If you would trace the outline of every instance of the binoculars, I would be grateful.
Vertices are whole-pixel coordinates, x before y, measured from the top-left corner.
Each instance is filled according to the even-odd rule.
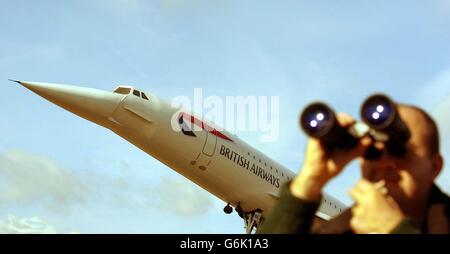
[[[317,102],[308,105],[303,111],[300,118],[300,124],[304,132],[311,137],[318,138],[326,150],[332,150],[336,148],[347,149],[354,147],[363,136],[369,135],[373,140],[383,142],[387,150],[391,155],[400,156],[405,153],[405,145],[410,137],[410,132],[398,113],[397,106],[390,98],[382,94],[376,94],[367,98],[363,103],[360,111],[363,122],[369,127],[365,133],[358,133],[353,126],[346,128],[342,127],[337,121],[335,112],[330,107],[323,103]],[[381,155],[381,151],[377,150],[373,145],[366,150],[365,159],[378,159]]]

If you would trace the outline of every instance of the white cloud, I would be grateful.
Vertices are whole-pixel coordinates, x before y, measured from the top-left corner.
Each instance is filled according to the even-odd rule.
[[[150,188],[145,192],[149,197],[153,196],[153,198],[149,198],[149,201],[148,205],[154,206],[163,212],[167,212],[186,217],[191,217],[206,213],[210,207],[212,207],[213,203],[211,199],[212,195],[191,183],[186,181],[182,182],[168,178],[164,178],[154,187]],[[153,203],[153,199],[157,201]]]
[[[88,191],[78,176],[49,159],[43,156],[33,154],[19,150],[11,150],[0,154],[0,180],[3,184],[0,188],[0,205],[5,206],[20,203],[28,204],[39,203],[44,204],[47,208],[61,212],[67,212],[70,204],[83,202]]]
[[[10,214],[6,221],[0,220],[0,234],[56,234],[57,232],[55,228],[51,225],[44,221],[39,217],[23,218],[19,218],[15,216]]]
[[[186,217],[191,217],[205,213],[212,205],[212,195],[187,180],[181,181],[166,177],[159,180],[148,187],[140,185],[132,180],[139,176],[128,170],[122,170],[121,174],[116,175],[98,171],[69,171],[46,157],[19,150],[11,150],[0,154],[0,207],[10,207],[20,204],[30,207],[42,206],[58,214],[68,214],[75,205],[85,205],[86,209],[92,208],[93,203],[102,203],[109,207],[126,206],[141,209],[150,209],[164,212],[168,212]],[[120,168],[128,168],[131,166],[121,163]]]

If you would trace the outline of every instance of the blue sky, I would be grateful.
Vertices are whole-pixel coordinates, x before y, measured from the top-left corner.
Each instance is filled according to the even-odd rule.
[[[202,87],[204,96],[280,96],[280,137],[275,143],[259,143],[259,133],[238,132],[241,138],[295,172],[301,165],[306,138],[297,125],[299,111],[312,100],[325,100],[338,111],[345,111],[357,117],[360,103],[373,92],[385,92],[396,100],[421,106],[435,116],[441,129],[442,150],[445,157],[450,158],[449,130],[450,84],[450,1],[379,1],[370,3],[358,1],[243,1],[165,0],[155,1],[129,0],[27,1],[1,1],[4,12],[0,17],[0,131],[3,135],[0,141],[0,232],[27,230],[39,232],[123,233],[243,233],[243,224],[237,215],[226,215],[222,212],[223,202],[195,185],[111,132],[75,116],[51,104],[16,84],[8,82],[8,78],[78,85],[110,90],[119,84],[130,84],[169,100],[177,95],[193,96],[194,87]],[[350,204],[347,191],[360,176],[355,162],[342,175],[327,186],[327,192]],[[450,170],[446,166],[438,182],[443,189],[450,193]]]

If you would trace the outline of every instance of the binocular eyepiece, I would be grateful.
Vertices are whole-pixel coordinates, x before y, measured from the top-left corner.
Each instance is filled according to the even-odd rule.
[[[376,94],[367,98],[363,103],[360,111],[363,122],[369,127],[369,131],[363,134],[355,132],[352,126],[345,128],[340,125],[333,110],[325,104],[320,102],[316,102],[309,105],[303,110],[300,119],[300,124],[304,132],[311,137],[319,139],[326,149],[331,150],[335,148],[352,148],[357,144],[360,138],[368,134],[376,141],[384,142],[386,148],[391,155],[400,156],[405,153],[405,143],[410,139],[410,134],[409,130],[398,114],[397,105],[388,97],[382,94]],[[376,151],[375,147],[370,147],[366,154],[366,158],[371,159],[376,159],[381,155],[381,151]]]
[[[336,147],[347,148],[353,147],[358,143],[358,139],[350,133],[347,129],[340,126],[333,110],[325,104],[321,102],[315,102],[306,107],[301,116],[300,123],[303,130],[311,137],[319,139],[326,149],[331,150]]]

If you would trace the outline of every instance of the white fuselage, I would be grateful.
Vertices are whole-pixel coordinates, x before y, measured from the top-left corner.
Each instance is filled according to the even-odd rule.
[[[251,212],[260,209],[263,216],[272,208],[278,198],[280,187],[287,181],[294,177],[294,173],[247,144],[234,135],[226,131],[222,131],[178,108],[174,108],[156,96],[149,93],[143,93],[131,87],[118,87],[112,92],[102,91],[96,89],[56,84],[16,81],[44,98],[77,115],[111,130],[136,146],[209,192],[235,207],[240,205],[243,212]],[[317,215],[321,218],[327,220],[341,212],[345,207],[339,202],[325,193]],[[173,128],[173,118],[179,129]]]
[[[207,124],[179,109],[172,108],[168,103],[153,95],[147,94],[149,101],[143,99],[132,94],[124,95],[120,103],[110,118],[112,124],[108,127],[113,131],[179,173],[224,201],[234,206],[239,204],[245,212],[261,209],[265,213],[270,210],[277,200],[281,185],[294,177],[294,173],[244,142],[236,136],[225,131],[198,128],[199,130],[192,129],[201,125],[195,125],[196,122]],[[324,201],[319,212],[320,216],[325,219],[335,216],[343,209],[343,205],[325,194]],[[189,124],[195,136],[186,135],[181,131],[172,129],[171,121],[174,115],[184,117],[184,122]],[[221,135],[215,135],[218,131]],[[195,118],[192,122],[188,120]]]

